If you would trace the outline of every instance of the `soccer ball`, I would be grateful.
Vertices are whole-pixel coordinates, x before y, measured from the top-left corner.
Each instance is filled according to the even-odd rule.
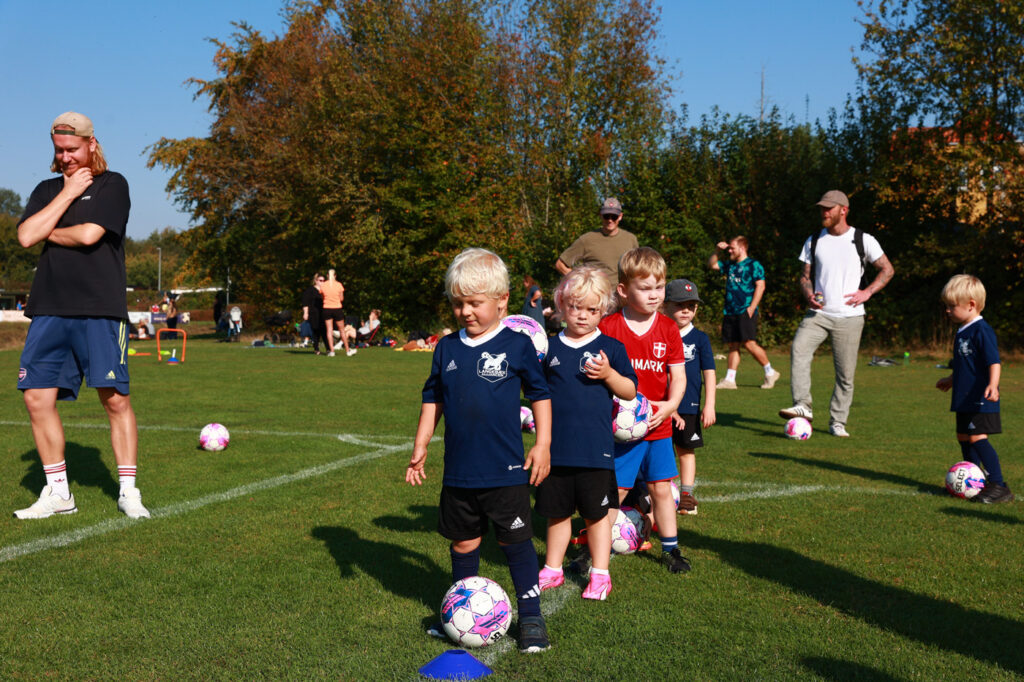
[[[613,422],[612,426],[615,440],[622,443],[635,441],[643,439],[649,432],[649,421],[652,411],[648,399],[638,392],[635,399],[628,401],[623,401],[614,397],[613,414]]]
[[[531,433],[536,433],[536,427],[534,417],[531,409],[525,406],[521,406],[520,409],[521,427],[524,432]]]
[[[672,495],[676,507],[678,510],[681,499],[681,490],[678,483],[674,479],[670,481],[670,486]]]
[[[639,548],[643,541],[633,522],[625,512],[632,508],[624,507],[617,511],[616,519],[612,527],[612,543],[611,548],[613,553],[618,554],[630,554],[636,552]]]
[[[812,436],[812,427],[809,421],[802,417],[795,417],[787,421],[785,428],[785,435],[789,438],[795,440],[806,440]]]
[[[966,461],[962,461],[955,464],[948,470],[945,481],[945,485],[950,494],[958,497],[970,499],[979,493],[984,487],[986,480],[984,473],[977,465]]]
[[[544,329],[537,321],[530,317],[525,315],[511,315],[506,317],[502,320],[502,324],[512,330],[527,335],[532,341],[537,353],[538,360],[541,361],[546,357],[548,350],[548,338]]]
[[[470,648],[480,648],[494,643],[505,635],[511,622],[511,605],[508,596],[501,586],[489,579],[481,576],[475,576],[462,579],[453,584],[446,593],[441,604],[441,618],[444,630],[455,643]]]
[[[210,423],[202,428],[199,439],[200,445],[204,450],[213,452],[224,450],[230,442],[229,430],[224,426],[218,423]]]

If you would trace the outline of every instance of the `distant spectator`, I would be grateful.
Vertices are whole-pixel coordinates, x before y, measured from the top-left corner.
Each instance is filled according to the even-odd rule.
[[[319,272],[314,275],[311,286],[304,291],[301,301],[304,324],[308,325],[309,336],[312,340],[313,349],[315,354],[320,355],[319,344],[323,340],[326,352],[331,350],[331,344],[326,334],[323,316],[323,300],[321,292],[321,288],[325,280],[324,276]]]
[[[329,269],[327,280],[321,283],[320,289],[323,301],[323,316],[326,327],[326,334],[328,341],[328,357],[334,357],[335,353],[332,345],[335,326],[337,326],[347,355],[351,356],[356,354],[356,350],[349,347],[348,338],[343,332],[344,318],[342,311],[342,304],[344,297],[344,286],[336,278],[336,273],[335,269]]]
[[[638,247],[637,237],[630,232],[620,228],[623,212],[622,206],[618,199],[611,197],[605,200],[599,210],[602,225],[601,229],[585,233],[564,251],[554,265],[560,274],[565,275],[576,265],[591,265],[600,267],[613,282],[617,281],[618,266],[619,260],[624,253]]]
[[[526,275],[523,279],[524,288],[526,289],[526,294],[521,314],[531,317],[540,324],[542,328],[545,326],[544,309],[541,289],[530,275]]]

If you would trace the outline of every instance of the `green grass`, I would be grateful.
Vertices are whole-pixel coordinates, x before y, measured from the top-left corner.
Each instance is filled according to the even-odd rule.
[[[330,359],[288,349],[258,349],[194,339],[184,363],[174,367],[143,356],[132,359],[133,402],[140,424],[140,486],[154,519],[130,523],[115,511],[116,473],[103,414],[93,391],[84,388],[79,402],[63,405],[69,474],[80,513],[36,522],[0,520],[0,679],[416,679],[416,670],[449,647],[423,634],[449,582],[447,543],[435,533],[441,445],[432,446],[427,485],[411,489],[402,482],[431,355],[374,349]],[[737,391],[720,392],[719,424],[704,433],[708,444],[698,455],[700,516],[681,518],[680,537],[695,570],[673,577],[649,556],[618,557],[611,563],[615,590],[606,603],[583,603],[578,582],[542,595],[554,648],[542,655],[522,656],[506,643],[477,654],[503,679],[1014,679],[1024,676],[1023,506],[974,506],[941,493],[944,469],[959,458],[947,396],[932,388],[943,372],[917,355],[910,367],[860,367],[848,441],[817,432],[807,443],[785,440],[775,411],[788,404],[788,360],[771,357],[784,376],[773,392],[759,390],[759,369],[745,356]],[[44,481],[20,396],[13,387],[19,352],[2,351],[0,373],[12,381],[0,401],[4,437],[0,452],[0,509],[12,510],[32,503]],[[1010,485],[1023,490],[1024,374],[1016,362],[1003,371],[1003,434],[993,438]],[[212,420],[231,428],[232,444],[221,454],[196,449],[199,428]],[[814,364],[819,425],[826,423],[832,358],[822,355]],[[511,588],[503,556],[491,536],[484,542],[482,572]],[[543,523],[535,518],[538,551],[543,552]]]

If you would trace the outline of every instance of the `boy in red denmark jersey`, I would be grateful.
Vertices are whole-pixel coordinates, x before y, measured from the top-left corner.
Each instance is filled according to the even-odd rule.
[[[663,561],[672,573],[688,572],[691,566],[678,547],[675,503],[672,496],[670,481],[678,475],[673,449],[671,416],[676,410],[685,392],[685,355],[676,324],[668,317],[658,312],[664,300],[667,268],[664,260],[655,249],[641,247],[625,253],[619,261],[617,293],[626,303],[621,310],[603,319],[599,326],[601,332],[621,341],[625,346],[638,380],[638,391],[648,398],[654,411],[650,421],[650,431],[643,441],[615,445],[615,466],[620,503],[639,476],[648,484],[663,552]]]

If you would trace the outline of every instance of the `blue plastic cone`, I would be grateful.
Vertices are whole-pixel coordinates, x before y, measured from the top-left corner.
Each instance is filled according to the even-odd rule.
[[[453,649],[443,653],[419,669],[420,674],[429,678],[450,680],[455,679],[470,680],[488,676],[493,672],[489,667],[479,661],[465,650]]]

